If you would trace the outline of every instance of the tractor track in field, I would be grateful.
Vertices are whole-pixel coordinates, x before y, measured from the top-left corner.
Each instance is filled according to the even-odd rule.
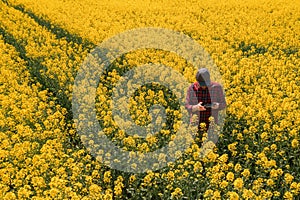
[[[0,27],[0,35],[2,35],[5,43],[13,46],[19,54],[19,57],[26,62],[26,66],[30,74],[32,83],[35,84],[39,83],[41,86],[41,90],[48,90],[56,99],[56,103],[62,107],[67,109],[66,120],[67,123],[72,124],[73,120],[72,106],[68,96],[63,92],[59,91],[64,89],[59,86],[58,80],[54,79],[42,74],[41,71],[47,69],[47,66],[43,65],[41,61],[35,58],[29,57],[27,55],[26,49],[26,45],[23,44],[14,37],[14,35],[6,31],[4,28]],[[25,9],[23,5],[11,5],[7,0],[2,0],[6,5],[19,11],[28,16],[35,21],[38,25],[43,27],[56,36],[56,39],[59,40],[64,39],[70,44],[74,44],[81,45],[83,49],[92,50],[96,45],[89,41],[75,34],[73,34],[57,25],[36,15],[36,14],[30,11]],[[69,138],[70,142],[77,146],[82,147],[80,143],[80,139],[76,134],[75,138]]]

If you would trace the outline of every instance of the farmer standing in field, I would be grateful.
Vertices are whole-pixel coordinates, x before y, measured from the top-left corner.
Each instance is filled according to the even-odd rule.
[[[214,123],[218,124],[218,112],[226,107],[226,103],[225,98],[222,87],[219,83],[211,81],[210,76],[209,70],[206,68],[200,68],[196,74],[196,82],[190,85],[187,92],[185,106],[189,113],[191,121],[193,115],[197,115],[198,119],[196,122],[198,126],[198,133],[201,134],[200,127],[200,123],[205,123],[206,127],[204,129],[206,132],[209,128],[210,123],[209,118],[212,116],[214,119]]]

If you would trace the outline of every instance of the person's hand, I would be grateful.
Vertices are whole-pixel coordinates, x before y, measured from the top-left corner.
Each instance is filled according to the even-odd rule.
[[[219,103],[215,102],[213,102],[212,105],[212,109],[218,109],[219,107]]]
[[[202,104],[202,102],[200,102],[196,105],[192,106],[192,112],[203,111],[207,110],[206,109]]]

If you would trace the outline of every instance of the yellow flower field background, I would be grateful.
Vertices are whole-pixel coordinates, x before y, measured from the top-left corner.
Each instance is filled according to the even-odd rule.
[[[170,0],[152,1],[122,0],[118,1],[64,0],[39,1],[23,0],[1,0],[0,5],[0,150],[0,199],[183,199],[295,199],[300,196],[300,69],[300,1],[271,0],[185,1]],[[180,32],[189,36],[198,42],[213,58],[222,76],[227,104],[225,124],[217,144],[211,152],[204,158],[199,157],[203,150],[195,142],[174,162],[159,170],[142,173],[128,173],[109,168],[94,157],[84,145],[76,131],[72,113],[72,92],[74,81],[80,66],[88,54],[102,41],[127,30],[142,27],[160,27]],[[96,107],[99,121],[104,128],[106,136],[127,151],[150,152],[165,145],[174,137],[181,117],[175,97],[166,88],[155,85],[141,87],[130,100],[130,112],[136,124],[143,125],[152,122],[148,110],[151,105],[160,104],[165,107],[168,115],[166,128],[155,135],[148,136],[144,139],[129,135],[117,128],[113,120],[110,106],[112,90],[122,75],[128,70],[146,63],[162,63],[175,69],[191,82],[195,81],[195,68],[174,53],[155,49],[143,49],[127,53],[115,61],[100,79],[97,91]]]

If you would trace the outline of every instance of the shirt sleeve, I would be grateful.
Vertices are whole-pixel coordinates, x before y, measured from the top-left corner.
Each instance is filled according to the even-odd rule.
[[[191,94],[194,92],[192,92],[193,88],[192,89],[193,85],[191,85],[188,89],[187,91],[185,103],[185,108],[190,112],[192,112],[192,106],[194,105],[191,98]]]
[[[217,89],[217,102],[219,103],[219,107],[218,110],[222,110],[223,109],[227,106],[224,93],[222,88],[219,84],[216,89]]]

